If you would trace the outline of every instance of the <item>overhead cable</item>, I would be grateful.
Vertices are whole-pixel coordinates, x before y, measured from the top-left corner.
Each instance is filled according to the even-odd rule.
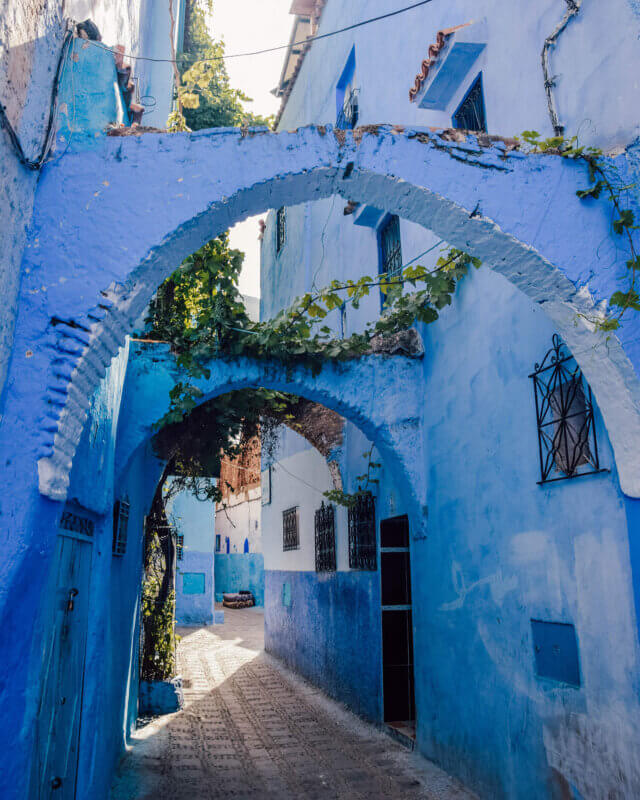
[[[285,50],[299,46],[307,45],[320,40],[328,38],[389,18],[399,15],[432,2],[434,0],[422,0],[408,6],[349,25],[333,31],[308,37],[302,40],[259,50],[205,58],[198,58],[193,60],[200,62],[219,61],[237,58],[250,57]],[[165,63],[184,63],[184,59],[167,59],[144,56],[138,56],[131,54],[123,54],[97,41],[90,40],[90,44],[121,55],[129,59]]]

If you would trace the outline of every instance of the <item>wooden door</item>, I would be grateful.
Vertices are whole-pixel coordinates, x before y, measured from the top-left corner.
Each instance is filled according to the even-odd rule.
[[[83,537],[63,534],[58,536],[46,639],[43,649],[43,679],[35,728],[30,797],[39,800],[74,800],[75,795],[88,613],[89,582],[92,551],[91,541]]]

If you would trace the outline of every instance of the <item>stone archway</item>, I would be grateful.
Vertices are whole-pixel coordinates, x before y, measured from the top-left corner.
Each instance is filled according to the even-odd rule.
[[[433,230],[443,239],[481,258],[486,266],[500,273],[546,310],[576,356],[597,397],[615,452],[622,488],[629,496],[640,496],[640,467],[635,456],[640,445],[640,352],[636,343],[639,320],[627,321],[619,338],[595,336],[576,314],[609,297],[625,267],[610,236],[607,204],[579,201],[574,193],[585,183],[581,166],[553,156],[525,156],[497,138],[480,145],[474,137],[455,142],[437,133],[371,125],[349,133],[316,126],[285,134],[220,130],[195,133],[103,139],[91,149],[67,153],[46,170],[39,189],[33,225],[33,243],[26,252],[20,314],[16,332],[11,389],[7,393],[7,420],[20,418],[13,399],[27,389],[41,406],[34,419],[46,418],[38,433],[40,491],[53,499],[63,499],[89,399],[115,353],[160,282],[182,258],[237,221],[270,208],[340,194],[346,198],[382,207]],[[591,267],[598,259],[609,268],[594,275]]]
[[[194,381],[178,366],[167,345],[142,343],[131,361],[127,377],[127,399],[119,428],[115,465],[116,475],[125,470],[132,456],[154,433],[154,425],[169,407],[169,389],[179,381],[190,380],[203,392],[201,403],[230,392],[251,388],[267,388],[292,393],[330,408],[357,426],[375,446],[391,469],[398,489],[411,516],[416,539],[426,533],[426,515],[422,512],[426,501],[426,488],[421,453],[423,447],[421,382],[422,366],[419,360],[401,356],[370,355],[350,362],[328,363],[317,375],[304,367],[288,368],[277,362],[261,361],[244,357],[229,359],[213,359],[206,364],[210,377]],[[398,403],[397,386],[403,386],[403,403]]]

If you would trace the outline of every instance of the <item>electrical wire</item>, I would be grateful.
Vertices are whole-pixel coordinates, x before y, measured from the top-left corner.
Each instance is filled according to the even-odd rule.
[[[46,160],[51,150],[55,135],[55,121],[57,109],[59,87],[63,67],[70,49],[73,37],[73,29],[68,29],[65,35],[56,68],[51,94],[50,107],[45,136],[39,155],[35,160],[27,158],[19,138],[7,116],[5,106],[0,102],[0,127],[4,128],[20,162],[28,169],[35,171],[39,170]]]
[[[365,26],[369,24],[393,17],[406,12],[425,5],[434,0],[422,0],[405,7],[358,22],[333,31],[308,37],[306,39],[286,44],[254,51],[204,58],[194,60],[204,62],[225,60],[235,58],[250,57],[285,50],[299,46],[305,45]],[[180,64],[184,63],[184,59],[167,59],[142,56],[136,56],[132,54],[123,54],[125,58],[133,60],[141,60],[153,62]],[[91,44],[115,53],[118,52],[97,41],[89,40]]]

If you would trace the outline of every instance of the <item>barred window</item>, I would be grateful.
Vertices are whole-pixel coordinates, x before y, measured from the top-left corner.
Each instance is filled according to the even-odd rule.
[[[472,86],[459,107],[453,116],[453,126],[458,129],[480,132],[486,132],[487,129],[483,90],[482,74],[480,73],[477,77]]]
[[[279,253],[282,249],[286,241],[286,212],[285,207],[280,207],[276,213],[276,252]]]
[[[112,551],[113,555],[120,556],[124,555],[126,551],[128,527],[128,523],[130,506],[129,502],[125,500],[119,500],[114,504],[113,515],[113,532]]]
[[[294,550],[299,548],[299,511],[298,507],[293,507],[283,511],[283,550],[286,551]]]
[[[325,571],[336,571],[335,515],[334,508],[332,505],[326,505],[322,502],[321,507],[315,511],[315,555],[316,571],[320,572]]]
[[[183,560],[184,546],[184,535],[178,534],[176,537],[176,550],[177,560]]]
[[[351,569],[372,570],[377,570],[376,532],[375,523],[375,502],[371,492],[356,494],[354,502],[348,510],[349,550],[349,565]]]
[[[556,333],[552,339],[553,345],[529,377],[533,380],[537,421],[541,478],[539,483],[563,480],[604,471],[600,468],[591,389],[584,380],[580,367]]]
[[[387,280],[392,280],[400,278],[402,274],[402,255],[399,217],[396,215],[392,215],[380,231],[380,273],[386,273]]]

